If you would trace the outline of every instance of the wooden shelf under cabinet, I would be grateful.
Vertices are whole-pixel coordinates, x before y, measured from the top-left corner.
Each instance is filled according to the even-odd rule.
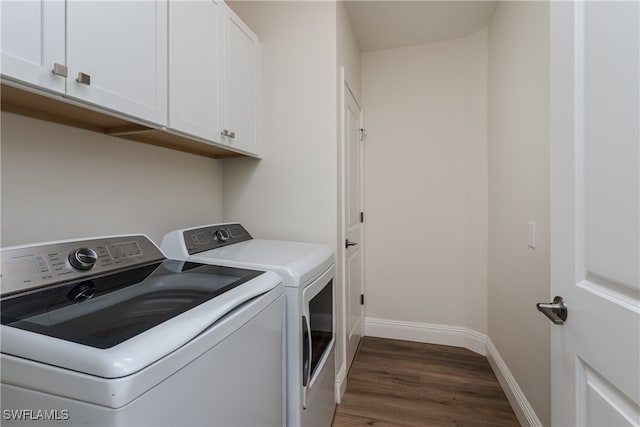
[[[2,83],[0,87],[0,100],[1,110],[38,119],[70,126],[130,140],[213,158],[246,157],[246,155],[211,144],[173,133],[169,130],[155,128],[143,125],[104,113],[86,108],[67,101],[59,95],[46,95],[32,92]]]

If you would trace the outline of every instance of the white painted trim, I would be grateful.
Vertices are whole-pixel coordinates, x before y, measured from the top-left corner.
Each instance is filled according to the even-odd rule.
[[[508,399],[519,421],[522,426],[542,427],[543,425],[537,416],[533,408],[528,401],[524,393],[513,376],[496,348],[489,338],[487,344],[487,358],[491,367]]]
[[[488,361],[521,425],[527,427],[542,427],[540,420],[502,358],[488,336],[468,328],[457,326],[409,322],[372,318],[365,318],[365,336],[372,336],[392,339],[396,339],[434,344],[462,347],[487,357]]]
[[[337,404],[341,403],[342,396],[343,396],[346,390],[347,382],[347,374],[346,365],[344,362],[336,374],[335,392],[336,400]]]
[[[342,85],[340,93],[341,124],[340,147],[340,171],[339,180],[341,209],[339,213],[340,217],[340,236],[339,243],[347,240],[347,221],[348,190],[346,186],[348,141],[347,136],[347,113],[348,97],[353,100],[360,111],[360,127],[363,127],[363,110],[359,100],[351,89],[345,75],[345,69],[343,65],[340,69]],[[344,335],[342,339],[342,359],[347,365],[347,344],[350,331],[348,328],[346,308],[347,302],[347,291],[346,287],[347,279],[347,254],[344,246],[339,246],[337,252],[341,261],[340,278],[342,282],[341,291],[342,303],[340,308]],[[365,235],[364,224],[360,224],[360,235],[358,239],[360,254],[360,294],[365,295],[365,269],[364,265],[365,259],[364,249],[365,245]],[[364,141],[359,140],[360,162],[360,210],[364,210]],[[360,335],[364,335],[364,326],[365,306],[360,304]]]
[[[346,253],[343,245],[339,244],[335,255],[339,260],[338,267],[341,302],[340,307],[336,307],[336,312],[340,313],[339,319],[341,323],[341,336],[335,336],[339,342],[337,347],[340,351],[336,351],[336,365],[341,367],[336,373],[335,382],[335,401],[339,404],[346,388],[347,381],[346,376],[347,339],[346,302]],[[345,124],[346,98],[345,92],[348,88],[345,75],[345,67],[341,65],[340,70],[340,133],[339,137],[340,145],[339,149],[340,165],[339,177],[340,217],[339,236],[338,243],[346,241],[346,189],[345,185],[346,165],[346,144],[345,139],[346,135]]]
[[[365,336],[372,336],[385,338],[406,340],[410,341],[452,346],[463,347],[482,355],[486,357],[486,348],[487,336],[476,331],[464,327],[436,324],[429,324],[397,321],[384,319],[369,318],[365,318]]]

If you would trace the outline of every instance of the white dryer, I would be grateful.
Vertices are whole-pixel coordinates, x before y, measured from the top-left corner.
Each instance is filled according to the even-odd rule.
[[[235,223],[226,223],[172,231],[163,237],[161,247],[169,257],[197,262],[217,264],[241,268],[253,268],[276,272],[282,277],[285,288],[286,303],[287,381],[287,426],[318,426],[327,427],[331,425],[335,408],[335,287],[334,283],[335,269],[333,250],[325,245],[273,240],[254,239],[242,225]]]
[[[130,235],[46,243],[2,249],[1,380],[2,425],[192,426],[283,426],[285,421],[284,325],[284,289],[279,276],[274,273],[167,259],[145,235]]]

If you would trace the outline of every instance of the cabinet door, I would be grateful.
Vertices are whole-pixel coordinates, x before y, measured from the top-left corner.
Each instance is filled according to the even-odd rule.
[[[59,93],[65,93],[65,76],[52,73],[55,62],[63,67],[65,63],[65,2],[61,0],[41,1],[8,1],[2,0],[0,4],[1,22],[1,70],[3,77]],[[64,70],[60,67],[57,72],[64,75]]]
[[[258,128],[258,110],[259,106],[258,89],[260,78],[260,45],[256,35],[249,29],[229,7],[225,5],[224,24],[224,89],[223,98],[224,102],[222,128],[233,134],[233,137],[227,136],[224,141],[231,147],[240,149],[254,154],[259,154]]]
[[[67,63],[69,71],[67,82],[67,95],[123,114],[158,124],[166,124],[167,108],[167,2],[163,0],[111,1],[67,1]],[[85,83],[79,82],[80,72],[85,74]]]
[[[220,142],[220,118],[221,30],[222,18],[221,3],[212,0],[194,1],[171,0],[169,4],[169,122],[170,128],[216,142]]]

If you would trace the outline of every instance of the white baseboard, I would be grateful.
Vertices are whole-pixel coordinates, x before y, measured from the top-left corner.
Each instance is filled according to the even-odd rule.
[[[448,345],[466,348],[479,354],[486,356],[486,348],[487,336],[476,331],[464,327],[435,324],[429,324],[409,322],[403,322],[385,319],[365,318],[365,336],[371,336],[443,345]]]
[[[542,427],[543,425],[521,389],[494,345],[489,338],[487,342],[487,358],[491,367],[508,399],[519,421],[522,426]]]
[[[488,336],[468,328],[446,325],[405,322],[383,319],[365,318],[365,336],[370,336],[452,346],[462,347],[487,357],[488,361],[521,425],[529,427],[543,427],[532,407],[502,358]]]

